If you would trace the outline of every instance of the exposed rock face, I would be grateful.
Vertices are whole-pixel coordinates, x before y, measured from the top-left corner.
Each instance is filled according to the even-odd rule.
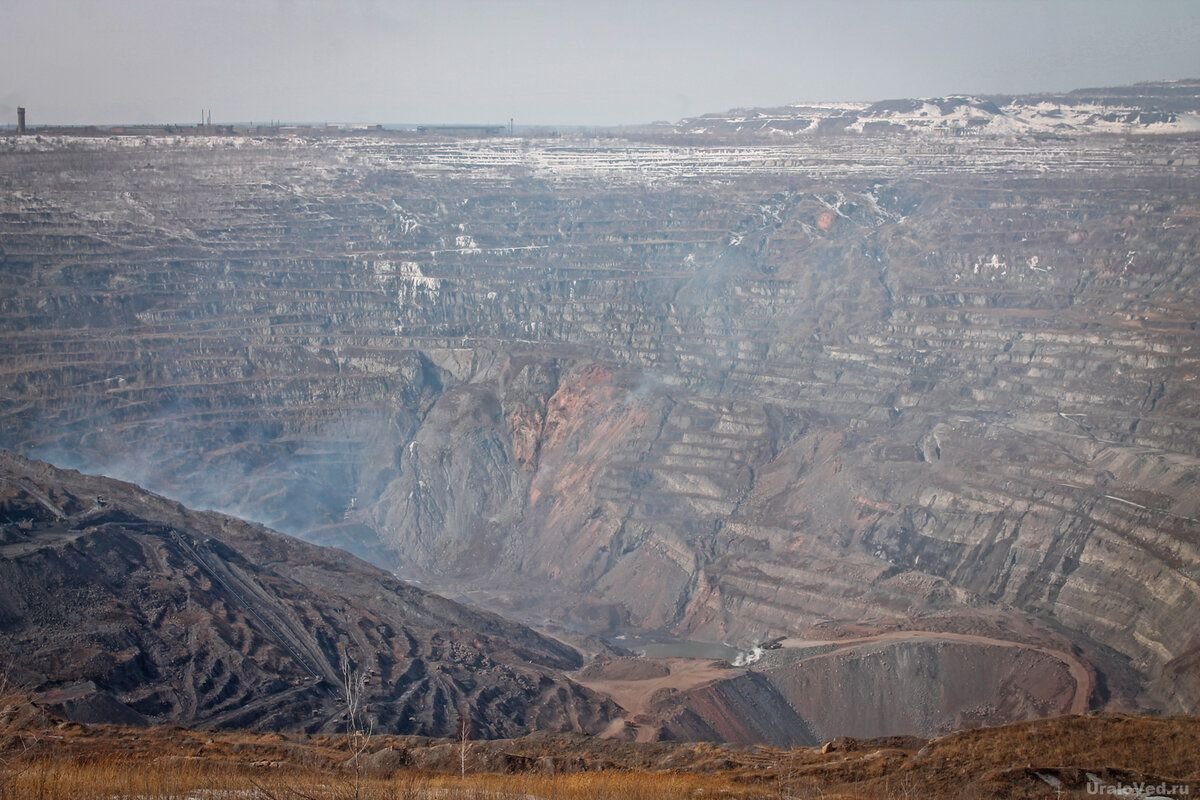
[[[446,590],[468,592],[531,619],[566,617],[593,630],[659,627],[698,638],[747,642],[833,620],[1020,611],[1071,637],[1114,686],[1148,707],[1196,711],[1200,537],[1200,359],[1196,329],[1200,145],[1176,137],[959,140],[901,136],[810,139],[787,145],[551,141],[272,140],[105,142],[23,140],[0,157],[4,445],[129,478],[191,502],[237,512],[320,542],[339,544]]]
[[[464,714],[471,720],[473,735],[495,737],[536,730],[598,731],[613,713],[613,704],[564,678],[559,671],[580,665],[579,653],[526,628],[417,589],[339,551],[326,550],[220,514],[193,512],[128,484],[61,471],[0,452],[0,643],[15,680],[28,684],[40,703],[77,722],[168,722],[213,727],[334,731],[345,728],[342,655],[369,678],[364,700],[375,730],[450,736]]]
[[[666,739],[689,741],[763,742],[778,746],[810,746],[819,744],[821,740],[808,721],[796,711],[785,696],[764,676],[754,671],[738,677],[717,682],[693,689],[679,696],[666,695],[660,698],[657,713],[663,717],[659,735]]]
[[[990,723],[1056,715],[1072,711],[1071,700],[1076,687],[1062,663],[1033,650],[971,644],[961,642],[916,640],[847,649],[767,670],[764,675],[822,742],[836,735],[867,736],[921,733],[932,736]]]

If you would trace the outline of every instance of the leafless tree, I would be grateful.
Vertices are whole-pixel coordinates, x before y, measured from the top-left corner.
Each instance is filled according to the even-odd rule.
[[[465,779],[466,761],[467,752],[470,748],[470,738],[471,726],[468,712],[465,708],[460,711],[458,725],[460,757],[460,778]]]
[[[351,757],[354,774],[353,799],[358,800],[362,797],[363,758],[370,746],[373,732],[373,723],[370,719],[365,702],[365,698],[368,676],[366,672],[356,667],[352,662],[347,651],[342,651],[340,662],[340,669],[342,681],[342,696],[347,722],[347,744]]]
[[[793,747],[789,747],[785,752],[781,753],[775,764],[777,771],[777,797],[781,800],[794,800],[798,798],[818,798],[823,797],[823,790],[800,779],[800,773],[797,750]]]

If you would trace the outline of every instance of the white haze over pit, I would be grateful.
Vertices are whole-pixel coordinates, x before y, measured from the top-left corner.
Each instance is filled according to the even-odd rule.
[[[748,651],[740,651],[733,661],[731,662],[734,667],[742,667],[749,666],[761,660],[765,652],[763,648],[759,646],[754,646]]]

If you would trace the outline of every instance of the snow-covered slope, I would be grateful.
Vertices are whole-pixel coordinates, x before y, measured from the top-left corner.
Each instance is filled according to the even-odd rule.
[[[1077,134],[1182,133],[1200,132],[1200,81],[1179,81],[1103,89],[1081,90],[1060,95],[990,96],[953,96],[937,98],[889,100],[873,103],[800,103],[773,109],[743,109],[684,120],[673,126],[677,132],[690,134],[715,133],[780,136],[816,134],[909,132],[948,135]]]

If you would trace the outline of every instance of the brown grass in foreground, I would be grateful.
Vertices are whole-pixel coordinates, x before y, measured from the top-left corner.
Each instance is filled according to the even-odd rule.
[[[460,778],[456,743],[404,737],[377,737],[357,783],[344,738],[287,734],[146,729],[58,724],[0,741],[0,800],[501,800],[682,800],[686,798],[868,800],[1087,797],[1090,775],[1114,786],[1141,783],[1186,784],[1176,797],[1200,797],[1200,719],[1107,716],[1060,718],[958,733],[928,742],[910,739],[839,741],[825,753],[818,749],[732,748],[709,744],[637,744],[566,735],[471,743],[474,771]],[[514,774],[493,771],[506,762]]]
[[[677,800],[702,797],[765,798],[778,796],[775,792],[739,787],[720,777],[624,772],[579,773],[564,775],[469,775],[464,779],[454,776],[403,771],[388,777],[366,778],[356,792],[353,779],[347,775],[298,770],[260,771],[193,764],[171,766],[138,764],[114,760],[98,763],[41,762],[21,775],[6,791],[0,789],[0,796],[33,800],[112,800],[116,798],[168,800],[231,800],[238,798],[269,800],[418,800],[441,798],[448,800],[488,800],[545,798],[549,800]]]

